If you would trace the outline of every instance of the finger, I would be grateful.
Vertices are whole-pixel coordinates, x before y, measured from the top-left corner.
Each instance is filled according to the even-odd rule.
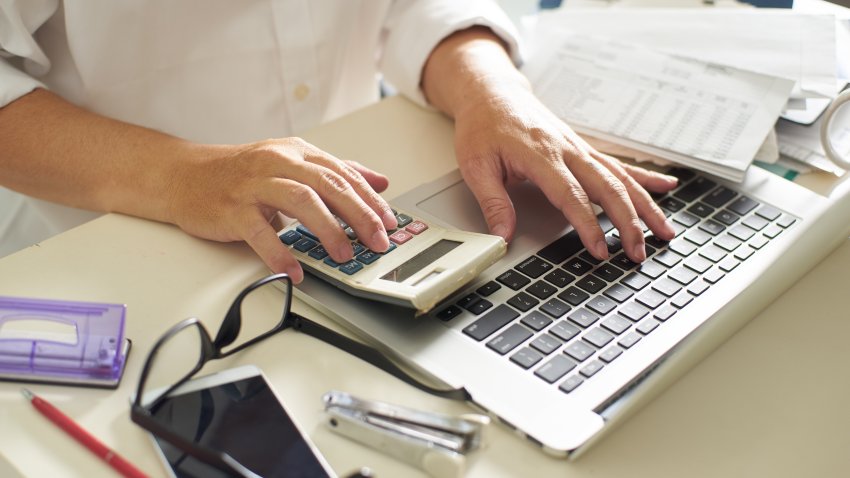
[[[575,151],[568,149],[564,159],[568,161],[568,166],[578,178],[592,200],[601,205],[613,224],[618,229],[623,248],[627,255],[632,261],[641,262],[646,259],[645,243],[641,224],[625,184],[590,153],[577,148]]]
[[[314,234],[318,237],[332,259],[341,263],[351,260],[353,253],[351,243],[337,221],[317,193],[307,185],[291,179],[276,179],[266,183],[256,191],[257,199],[263,204],[278,210],[290,217],[296,218]]]
[[[648,191],[661,193],[670,191],[678,185],[678,178],[640,167],[624,163],[618,161],[618,163],[625,171],[632,178],[641,186]]]
[[[490,232],[503,238],[509,242],[515,232],[516,220],[515,210],[503,183],[501,173],[497,167],[493,167],[493,162],[473,167],[460,168],[466,183],[477,200]]]
[[[376,192],[380,193],[386,190],[389,184],[389,180],[386,176],[375,171],[355,161],[345,160],[344,163],[355,169],[367,182]]]
[[[303,279],[303,270],[286,246],[283,245],[272,227],[260,213],[251,218],[247,228],[248,232],[244,240],[257,254],[273,273],[287,273],[295,284],[300,283]]]
[[[675,230],[661,210],[649,194],[627,170],[627,166],[614,158],[604,154],[599,153],[595,156],[601,162],[621,180],[626,187],[633,204],[639,216],[656,236],[664,240],[671,240],[675,235]]]
[[[310,155],[305,155],[306,161],[297,164],[286,173],[288,178],[303,184],[312,189],[330,209],[352,227],[360,241],[370,249],[380,252],[387,250],[389,246],[389,241],[382,219],[378,217],[373,208],[369,207],[352,184],[334,170],[315,162],[326,162]],[[337,222],[333,220],[332,222],[339,233],[343,233]],[[319,233],[325,230],[326,224],[322,221],[322,229],[314,231]],[[365,187],[376,197],[380,198],[369,186]],[[392,214],[387,204],[388,214]],[[381,198],[381,203],[385,204]],[[319,235],[324,240],[324,236]]]
[[[577,179],[561,159],[557,161],[536,161],[524,174],[537,185],[546,196],[550,203],[560,210],[577,232],[586,248],[598,259],[603,260],[608,259],[608,251],[603,232],[599,226],[596,215],[593,210],[589,197]]]

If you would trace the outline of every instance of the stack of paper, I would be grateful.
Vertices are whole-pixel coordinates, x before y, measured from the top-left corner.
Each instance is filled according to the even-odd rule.
[[[766,160],[778,157],[773,127],[783,110],[804,105],[807,98],[830,97],[836,94],[834,18],[828,15],[801,15],[769,10],[642,9],[562,10],[541,14],[528,34],[532,51],[524,70],[542,100],[578,132],[639,152],[645,158],[662,158],[739,182],[754,159]]]

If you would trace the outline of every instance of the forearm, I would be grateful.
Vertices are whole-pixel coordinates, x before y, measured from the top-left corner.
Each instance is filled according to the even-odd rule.
[[[97,115],[80,108],[45,90],[37,90],[0,109],[0,182],[4,186],[35,197],[86,209],[109,212],[120,212],[158,220],[171,222],[169,207],[175,189],[180,187],[177,171],[182,164],[209,153],[211,147],[198,145],[152,130],[128,124]]]
[[[527,79],[515,67],[502,41],[490,29],[483,27],[473,27],[453,34],[441,42],[434,50],[427,61],[422,74],[422,89],[429,103],[454,118],[468,105],[478,101],[489,101],[500,96],[499,91],[531,90]]]

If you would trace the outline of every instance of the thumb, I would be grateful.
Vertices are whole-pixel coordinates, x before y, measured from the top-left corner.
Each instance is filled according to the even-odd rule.
[[[516,213],[512,202],[501,179],[501,174],[485,173],[474,177],[468,177],[463,173],[465,181],[475,197],[483,214],[491,234],[500,236],[509,242],[515,232],[516,222]]]

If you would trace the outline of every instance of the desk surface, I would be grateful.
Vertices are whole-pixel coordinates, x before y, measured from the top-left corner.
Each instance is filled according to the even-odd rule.
[[[574,462],[549,457],[499,424],[492,427],[488,449],[473,456],[468,477],[524,476],[844,476],[850,444],[850,376],[847,372],[850,296],[841,289],[850,267],[850,244],[845,243],[692,370]],[[115,391],[40,385],[28,385],[154,477],[163,474],[147,435],[129,420],[129,396],[134,390],[142,362],[154,341],[167,327],[187,316],[218,320],[240,288],[266,272],[264,266],[243,243],[220,244],[190,237],[173,226],[117,215],[107,216],[0,260],[0,294],[128,304],[127,334],[134,344],[123,382]],[[414,407],[454,413],[468,411],[464,405],[430,397],[324,343],[293,332],[285,332],[227,360],[208,365],[210,370],[248,363],[260,365],[299,422],[304,426],[337,472],[344,474],[365,465],[371,467],[378,477],[425,476],[420,471],[329,432],[322,424],[321,395],[331,388]],[[340,157],[358,160],[388,174],[392,182],[388,198],[454,168],[450,122],[396,97],[321,127],[304,137]],[[8,465],[28,476],[110,476],[110,470],[33,410],[19,394],[20,384],[0,383],[0,452],[11,465],[0,464],[0,475]],[[302,303],[295,306],[301,313],[328,322]]]

